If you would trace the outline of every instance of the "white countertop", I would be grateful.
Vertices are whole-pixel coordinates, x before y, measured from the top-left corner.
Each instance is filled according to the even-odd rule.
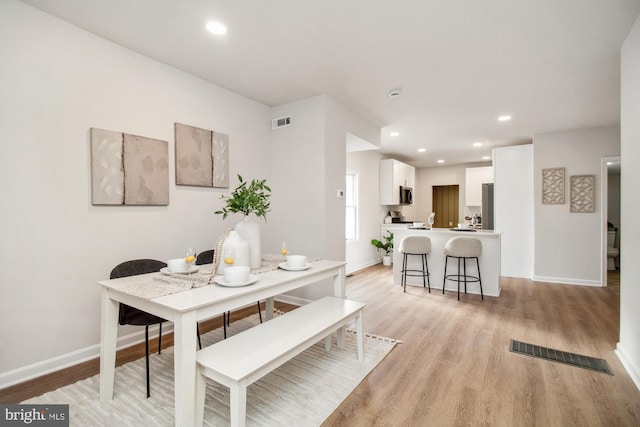
[[[492,230],[484,230],[480,229],[473,231],[457,231],[453,229],[447,228],[439,228],[425,229],[409,227],[396,227],[404,230],[408,230],[412,232],[425,232],[430,234],[434,233],[443,234],[457,235],[471,237],[479,237],[498,236],[502,235],[502,231]]]

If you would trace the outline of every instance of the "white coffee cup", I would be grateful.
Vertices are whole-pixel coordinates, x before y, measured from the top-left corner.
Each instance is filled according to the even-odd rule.
[[[224,272],[224,278],[227,283],[242,283],[246,282],[249,278],[250,271],[250,267],[246,266],[228,266],[230,267],[225,267]]]
[[[287,266],[293,268],[301,268],[306,266],[307,261],[307,257],[303,255],[288,255],[286,258],[287,262]]]
[[[413,222],[413,227],[420,228],[424,227],[424,223],[422,222]]]
[[[463,223],[459,223],[458,226],[459,229],[465,229],[469,228],[469,224]]]
[[[177,259],[172,259],[167,261],[168,268],[170,272],[178,273],[185,272],[189,270],[189,267],[187,263],[184,258],[179,258]]]

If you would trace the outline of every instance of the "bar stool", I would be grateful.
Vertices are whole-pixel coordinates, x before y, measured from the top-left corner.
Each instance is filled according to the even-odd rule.
[[[464,279],[464,287],[465,295],[467,292],[467,282],[478,282],[480,286],[480,291],[482,300],[484,299],[483,295],[478,257],[482,254],[482,244],[480,239],[465,237],[457,237],[449,240],[446,244],[444,249],[445,259],[445,264],[443,286],[442,294],[445,290],[446,280],[457,281],[458,287],[458,302],[460,299],[460,281]],[[458,259],[458,269],[457,274],[451,274],[447,275],[447,265],[449,257]],[[475,259],[477,266],[477,276],[467,275],[466,268],[466,263],[467,259]],[[463,274],[460,274],[461,268],[461,261],[462,265]]]
[[[427,261],[427,256],[431,251],[431,241],[429,237],[423,236],[408,236],[401,240],[399,247],[399,251],[403,256],[403,260],[401,273],[402,275],[401,284],[404,288],[404,292],[406,292],[406,281],[407,276],[414,277],[423,277],[423,287],[428,287],[430,294],[430,286],[429,273]],[[421,257],[421,270],[407,268],[408,255],[416,255]]]

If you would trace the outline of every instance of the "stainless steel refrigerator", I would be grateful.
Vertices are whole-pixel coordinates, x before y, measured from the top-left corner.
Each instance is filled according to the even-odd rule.
[[[486,183],[482,185],[482,229],[490,230],[494,229],[494,183]]]

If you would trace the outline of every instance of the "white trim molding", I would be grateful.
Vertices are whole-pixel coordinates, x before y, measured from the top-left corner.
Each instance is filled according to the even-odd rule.
[[[634,362],[631,357],[628,357],[628,352],[625,351],[624,347],[621,342],[618,342],[615,350],[614,351],[620,361],[627,372],[640,392],[640,367],[634,364]]]
[[[570,278],[555,277],[545,276],[533,276],[532,280],[536,282],[543,282],[559,284],[574,285],[584,286],[601,287],[603,286],[601,281],[597,280],[590,280]]]

